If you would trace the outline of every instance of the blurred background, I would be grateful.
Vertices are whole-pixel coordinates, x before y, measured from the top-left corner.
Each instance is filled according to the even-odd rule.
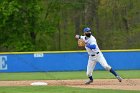
[[[92,33],[96,38],[100,49],[139,49],[140,47],[140,0],[0,0],[0,51],[39,51],[48,51],[75,50],[79,50],[76,39],[74,38],[75,34],[83,35],[82,29],[85,27],[89,27],[92,29]]]

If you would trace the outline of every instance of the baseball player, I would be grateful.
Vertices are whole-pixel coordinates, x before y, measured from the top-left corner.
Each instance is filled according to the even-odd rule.
[[[99,62],[105,69],[106,70],[112,73],[119,81],[120,83],[122,80],[122,78],[113,70],[111,66],[107,64],[106,60],[103,55],[98,46],[95,38],[91,33],[91,29],[87,27],[83,29],[84,35],[85,36],[76,35],[75,38],[78,39],[82,39],[85,43],[85,48],[89,56],[87,67],[87,71],[86,73],[89,79],[89,80],[85,82],[85,84],[89,84],[93,82],[93,80],[92,73],[94,69],[97,62]]]

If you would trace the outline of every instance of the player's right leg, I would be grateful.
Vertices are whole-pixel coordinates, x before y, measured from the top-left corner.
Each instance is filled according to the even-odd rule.
[[[103,55],[101,55],[98,61],[99,61],[99,62],[105,69],[113,74],[119,81],[120,83],[122,80],[122,78],[114,71],[110,65],[108,65]]]
[[[89,80],[85,82],[85,84],[89,84],[93,82],[93,80],[92,73],[96,64],[96,61],[92,59],[94,58],[90,57],[89,58],[87,68],[87,73],[86,73],[89,79]]]
[[[109,70],[119,81],[120,83],[122,80],[122,79],[112,68]]]

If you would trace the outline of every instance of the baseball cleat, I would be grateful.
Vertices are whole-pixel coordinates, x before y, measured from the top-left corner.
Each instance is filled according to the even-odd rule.
[[[120,81],[118,82],[122,82],[122,78],[120,76],[116,76],[116,78]]]
[[[84,83],[87,85],[93,82],[93,80],[89,80]]]

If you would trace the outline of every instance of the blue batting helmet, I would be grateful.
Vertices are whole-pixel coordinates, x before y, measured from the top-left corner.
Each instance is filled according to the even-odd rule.
[[[83,32],[90,32],[91,29],[88,27],[87,27],[83,29]]]

